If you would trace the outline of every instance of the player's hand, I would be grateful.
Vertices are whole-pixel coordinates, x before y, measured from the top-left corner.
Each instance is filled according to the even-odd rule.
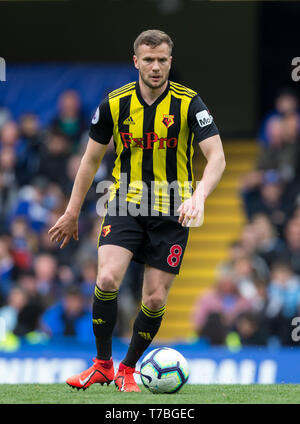
[[[202,196],[198,196],[194,192],[193,196],[182,203],[177,210],[179,214],[178,222],[184,227],[191,227],[189,226],[197,227],[202,225],[204,216],[204,200]]]
[[[63,241],[60,248],[64,248],[69,242],[73,235],[74,240],[79,240],[78,233],[78,218],[74,216],[67,212],[65,212],[58,220],[54,226],[48,231],[48,233],[52,242],[59,242]]]

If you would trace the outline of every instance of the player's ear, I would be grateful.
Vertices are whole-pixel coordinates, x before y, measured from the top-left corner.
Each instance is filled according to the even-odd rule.
[[[137,57],[136,55],[133,55],[133,59],[134,65],[136,69],[139,69]]]

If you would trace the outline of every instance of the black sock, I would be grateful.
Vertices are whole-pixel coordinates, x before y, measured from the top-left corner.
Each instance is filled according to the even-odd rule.
[[[123,364],[131,367],[135,367],[136,363],[151,343],[153,339],[157,333],[160,327],[164,312],[165,312],[165,306],[157,310],[152,310],[145,306],[142,302],[141,310],[138,315],[135,321],[133,328],[133,333],[127,354],[125,358],[122,362]]]
[[[94,298],[92,314],[93,318],[93,329],[96,341],[97,355],[97,359],[108,360],[112,357],[112,335],[117,319],[117,299],[118,291],[111,292],[102,290],[95,286]]]

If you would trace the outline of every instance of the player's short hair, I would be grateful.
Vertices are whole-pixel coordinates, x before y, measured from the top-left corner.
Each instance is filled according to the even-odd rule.
[[[166,43],[169,46],[170,50],[170,54],[172,53],[173,43],[173,42],[169,35],[162,31],[154,29],[150,29],[152,30],[147,30],[142,32],[136,39],[133,46],[135,55],[137,55],[138,47],[141,45],[146,45],[151,47],[154,48],[162,44],[162,43]]]

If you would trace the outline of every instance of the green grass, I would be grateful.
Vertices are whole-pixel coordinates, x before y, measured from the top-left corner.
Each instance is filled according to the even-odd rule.
[[[0,386],[0,404],[116,404],[114,405],[123,404],[285,404],[300,403],[300,385],[285,384],[269,385],[185,385],[179,393],[171,395],[154,395],[141,386],[142,393],[121,393],[117,391],[113,385],[103,387],[99,385],[93,385],[85,391],[78,391],[69,387],[65,384],[4,384]]]

